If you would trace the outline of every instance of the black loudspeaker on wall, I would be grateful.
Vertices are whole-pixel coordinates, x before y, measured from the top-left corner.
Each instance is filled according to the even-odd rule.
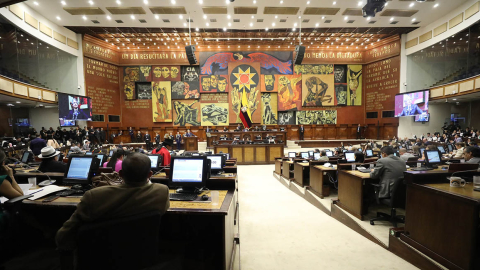
[[[195,45],[190,45],[185,47],[187,58],[189,62],[190,65],[196,65],[197,63],[197,61],[195,53],[196,48]]]
[[[296,56],[294,61],[295,65],[300,65],[302,63],[304,56],[305,50],[305,46],[297,45],[295,48]]]

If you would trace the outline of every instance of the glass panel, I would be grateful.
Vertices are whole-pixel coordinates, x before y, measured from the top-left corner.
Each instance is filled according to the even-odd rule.
[[[7,77],[13,78],[17,78],[18,65],[17,56],[17,44],[16,31],[14,27],[2,17],[0,15],[0,74]]]

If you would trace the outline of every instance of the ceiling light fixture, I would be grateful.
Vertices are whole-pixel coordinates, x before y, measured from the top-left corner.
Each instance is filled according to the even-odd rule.
[[[333,5],[336,5],[336,1],[335,2],[334,0]]]
[[[254,26],[253,25],[253,23],[250,23],[250,27]]]
[[[256,4],[256,0],[254,0],[253,3],[254,4]]]
[[[415,22],[416,20],[416,18],[414,18],[410,21]]]
[[[179,15],[179,19],[183,19],[183,15]]]
[[[358,4],[358,6],[362,6],[363,2],[361,1],[359,1]]]
[[[34,4],[38,6],[40,4],[38,2],[34,1]]]
[[[415,4],[416,3],[411,3],[409,6],[410,8],[414,6]]]
[[[272,23],[273,28],[275,25],[275,23]]]
[[[199,4],[203,4],[203,0],[199,0]]]
[[[207,21],[206,26],[209,26],[209,23]]]
[[[281,0],[280,3],[281,4],[283,4],[283,0]]]
[[[391,16],[390,21],[393,21],[394,19],[394,17],[392,17]]]
[[[57,21],[58,20],[60,20],[62,19],[58,16],[56,16]]]
[[[265,28],[265,31],[268,31],[269,29],[270,28]]]
[[[230,19],[231,17],[231,15],[229,13],[227,16],[227,19]]]
[[[207,19],[207,15],[203,15],[203,18],[206,19]]]
[[[225,27],[222,29],[225,31],[227,31],[227,28]]]
[[[132,15],[130,16],[133,21],[135,18],[135,17],[136,16]]]
[[[121,1],[119,0],[118,0],[115,2],[119,5],[121,5]]]
[[[296,31],[296,28],[293,28],[292,31]]]
[[[94,5],[94,2],[90,0],[90,1],[87,2],[91,5]]]
[[[433,7],[433,8],[437,8],[439,5],[439,3],[436,3]]]
[[[83,19],[86,20],[87,20],[87,17],[86,16],[82,16]]]
[[[109,20],[111,20],[111,18],[108,14],[106,18]]]
[[[146,4],[148,4],[148,0],[146,0],[142,1]]]
[[[66,2],[65,1],[61,1],[62,6],[63,5],[66,5]]]
[[[199,30],[198,26],[195,30],[198,32]]]
[[[348,16],[346,16],[345,15],[344,20],[348,20]]]
[[[159,15],[155,15],[155,19],[159,20],[157,19],[159,19]]]

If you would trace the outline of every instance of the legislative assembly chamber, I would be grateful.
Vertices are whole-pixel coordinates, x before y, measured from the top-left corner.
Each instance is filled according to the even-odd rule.
[[[294,270],[387,270],[480,270],[480,0],[0,0],[0,270]]]

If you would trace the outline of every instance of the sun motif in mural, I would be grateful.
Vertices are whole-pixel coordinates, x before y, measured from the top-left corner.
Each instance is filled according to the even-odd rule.
[[[237,72],[235,72],[231,73],[235,76],[235,80],[233,83],[234,86],[238,86],[240,90],[244,88],[248,89],[249,91],[251,88],[251,86],[256,86],[257,83],[253,80],[252,79],[257,75],[255,71],[255,73],[251,72],[250,67],[243,71],[241,67],[239,67]]]

